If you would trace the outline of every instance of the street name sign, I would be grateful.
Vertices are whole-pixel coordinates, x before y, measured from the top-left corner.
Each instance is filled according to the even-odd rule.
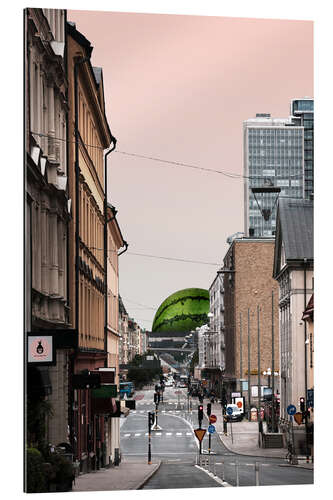
[[[228,415],[232,415],[233,411],[233,408],[232,407],[228,407],[226,411]]]
[[[215,426],[213,425],[209,425],[207,430],[208,430],[209,433],[212,434],[215,432]]]
[[[295,415],[296,411],[296,407],[294,405],[290,404],[287,408],[287,413],[290,415]]]
[[[206,429],[195,429],[194,432],[199,442],[201,442],[206,432]]]
[[[215,423],[217,420],[217,419],[216,415],[212,414],[211,416],[210,414],[209,420],[211,424]]]

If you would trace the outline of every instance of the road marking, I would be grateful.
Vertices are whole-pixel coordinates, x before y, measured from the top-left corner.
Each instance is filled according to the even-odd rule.
[[[166,435],[169,436],[173,434],[171,432],[167,432]]]
[[[141,436],[141,433],[135,433],[134,436],[137,437]]]
[[[181,436],[183,434],[181,432],[177,432],[176,434],[177,436]]]
[[[157,436],[161,436],[163,434],[159,432],[158,432],[154,434]]]
[[[193,434],[189,432],[186,433],[187,436],[191,436]]]
[[[129,437],[131,434],[128,433],[123,436],[125,437]]]
[[[135,414],[136,412],[136,410],[134,410],[131,412]]]

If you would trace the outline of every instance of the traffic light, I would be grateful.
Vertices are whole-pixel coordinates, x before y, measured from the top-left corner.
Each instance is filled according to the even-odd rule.
[[[154,395],[154,403],[157,404],[159,403],[159,393],[155,392]]]
[[[301,411],[303,415],[305,411],[305,399],[306,398],[302,397],[300,399],[300,413]]]
[[[207,406],[207,415],[210,416],[211,414],[211,403],[208,403]]]
[[[201,423],[203,419],[203,405],[199,405],[198,408],[198,414],[199,428],[201,425]]]

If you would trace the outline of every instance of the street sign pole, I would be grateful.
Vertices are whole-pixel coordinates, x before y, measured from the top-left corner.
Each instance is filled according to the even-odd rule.
[[[151,423],[153,422],[151,422],[153,414],[149,412],[148,413],[148,464],[149,464],[153,463],[151,461]]]
[[[209,433],[209,440],[208,451],[210,455],[211,452],[211,433]]]

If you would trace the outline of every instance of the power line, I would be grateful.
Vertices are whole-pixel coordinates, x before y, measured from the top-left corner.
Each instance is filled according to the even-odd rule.
[[[264,176],[247,176],[240,174],[219,170],[208,168],[176,161],[162,159],[160,158],[135,153],[131,153],[124,151],[115,150],[114,152],[116,153],[143,159],[146,159],[175,166],[194,169],[209,172],[220,174],[230,178],[237,179],[246,179],[253,180],[264,179]],[[47,134],[39,133],[31,131],[31,134],[37,136],[51,139],[69,143],[70,144],[74,144],[77,142],[74,140],[69,140]],[[78,142],[83,144],[87,148],[94,148],[103,151],[106,149],[100,146],[92,145],[83,142],[82,139]],[[287,178],[296,177],[300,177],[300,174],[289,174]]]
[[[176,258],[160,256],[138,253],[131,252],[127,252],[127,254],[138,256],[141,256],[151,258],[161,259],[166,260],[183,262],[208,265],[216,266],[220,266],[222,264],[208,262],[198,261],[193,260]]]
[[[216,173],[232,178],[241,178],[245,177],[243,175],[209,168],[201,167],[194,165],[176,161],[166,160],[160,158],[143,155],[134,153],[130,153],[123,151],[115,150],[116,153],[134,157],[160,162],[182,167],[195,169],[205,171]]]
[[[145,305],[138,302],[132,300],[122,296],[121,295],[122,299],[123,299],[127,301],[135,304],[138,305],[154,310],[157,310],[157,308],[150,306]]]
[[[143,257],[159,259],[173,261],[177,261],[182,262],[199,264],[216,266],[220,266],[221,264],[209,262],[199,261],[187,259],[176,258],[170,257],[160,256],[149,254],[140,253],[132,252],[127,251],[126,254],[129,255],[139,256]],[[90,250],[94,250],[103,251],[105,250],[103,248],[91,247],[86,247]],[[108,250],[108,252],[115,253],[116,253],[116,250]]]

